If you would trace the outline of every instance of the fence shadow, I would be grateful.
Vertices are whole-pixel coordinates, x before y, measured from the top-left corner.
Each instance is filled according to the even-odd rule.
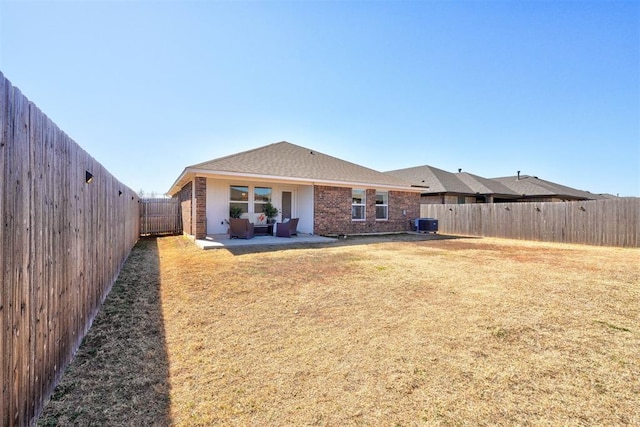
[[[143,238],[134,247],[109,295],[82,343],[73,361],[69,366],[37,422],[38,426],[77,425],[171,425],[169,369],[163,318],[161,308],[159,257],[156,238]]]

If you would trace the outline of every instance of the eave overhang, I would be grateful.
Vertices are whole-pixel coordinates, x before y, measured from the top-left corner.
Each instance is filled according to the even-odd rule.
[[[410,192],[417,193],[421,193],[424,189],[408,186],[402,186],[390,184],[353,181],[343,181],[323,179],[257,174],[222,171],[214,171],[205,169],[191,168],[185,168],[167,193],[168,195],[172,196],[179,192],[181,188],[194,178],[197,177],[232,180],[232,179],[257,181],[275,183],[279,183],[303,185],[321,185],[341,187],[361,187]]]

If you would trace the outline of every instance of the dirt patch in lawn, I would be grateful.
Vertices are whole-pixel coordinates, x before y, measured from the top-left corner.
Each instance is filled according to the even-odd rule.
[[[181,236],[157,239],[159,287],[142,283],[115,287],[103,311],[123,303],[114,293],[158,291],[160,312],[149,312],[142,304],[130,304],[131,317],[162,322],[162,329],[130,334],[127,324],[118,323],[98,342],[87,336],[87,357],[78,357],[62,381],[63,398],[54,398],[40,421],[67,420],[83,425],[92,424],[91,413],[128,412],[128,418],[113,418],[110,424],[239,425],[471,425],[551,424],[601,425],[640,424],[640,327],[640,249],[618,249],[494,239],[427,240],[399,238],[350,240],[346,244],[269,250],[201,251]],[[150,363],[130,353],[114,354],[97,366],[89,365],[117,336],[135,336],[129,345],[152,347],[160,342],[165,349],[152,352]],[[102,390],[95,370],[106,370],[114,389]],[[143,273],[143,259],[131,257],[126,267]],[[132,396],[151,391],[158,394],[144,397],[145,402],[131,403]],[[120,365],[133,365],[139,376],[122,370]],[[133,252],[147,252],[144,241]],[[68,415],[82,405],[84,412]]]

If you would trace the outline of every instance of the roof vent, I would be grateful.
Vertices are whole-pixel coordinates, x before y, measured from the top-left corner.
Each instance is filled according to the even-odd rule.
[[[521,171],[518,170],[517,173],[517,180],[520,180],[520,175]]]
[[[458,173],[461,173],[462,172],[462,168],[459,168],[458,171]]]

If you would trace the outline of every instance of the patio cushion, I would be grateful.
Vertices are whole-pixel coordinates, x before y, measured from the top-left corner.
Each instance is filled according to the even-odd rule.
[[[264,213],[260,213],[258,214],[254,214],[255,218],[253,222],[257,225],[263,225],[267,224],[267,218],[265,214]]]

